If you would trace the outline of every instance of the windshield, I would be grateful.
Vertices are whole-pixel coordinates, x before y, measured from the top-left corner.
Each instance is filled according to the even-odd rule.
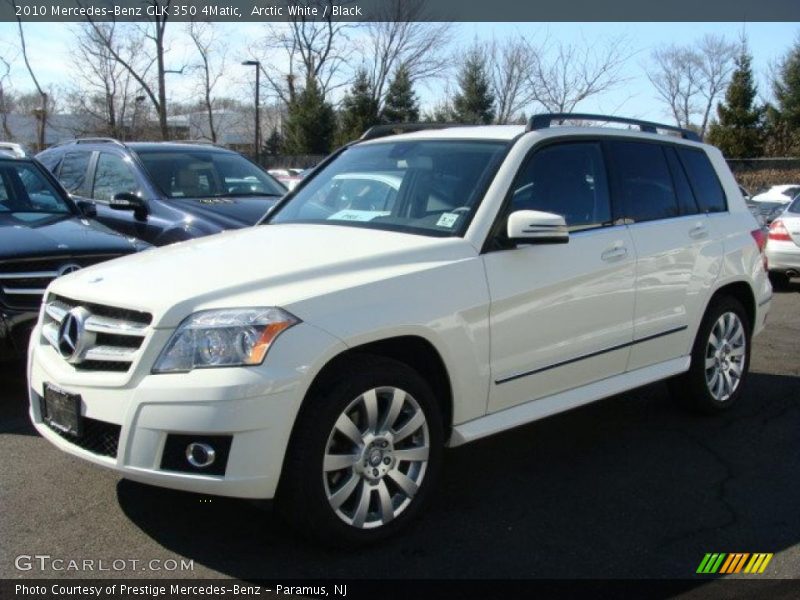
[[[506,142],[422,140],[390,142],[355,146],[346,150],[318,173],[285,204],[269,217],[269,223],[320,223],[402,231],[437,236],[460,235],[495,173],[508,147]]]
[[[35,213],[58,214],[72,214],[73,210],[63,196],[38,169],[35,165],[24,162],[8,162],[2,161],[0,165],[0,213]]]
[[[255,165],[238,154],[198,150],[177,151],[173,150],[138,150],[137,154],[152,180],[168,198],[199,198],[237,196],[282,196],[286,191],[284,187]]]

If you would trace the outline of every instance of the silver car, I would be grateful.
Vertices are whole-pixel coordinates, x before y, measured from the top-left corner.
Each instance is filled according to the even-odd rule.
[[[789,205],[770,225],[766,250],[770,277],[775,286],[784,286],[788,284],[790,277],[800,276],[800,194]]]

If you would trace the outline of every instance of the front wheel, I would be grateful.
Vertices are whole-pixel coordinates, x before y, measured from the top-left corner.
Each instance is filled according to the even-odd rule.
[[[441,463],[442,423],[437,404],[428,384],[412,369],[400,362],[382,358],[363,356],[335,375],[326,391],[318,396],[307,398],[309,404],[301,415],[287,456],[276,505],[286,518],[306,533],[332,546],[352,546],[379,540],[403,527],[419,511],[435,481]]]
[[[749,319],[742,305],[735,298],[723,297],[710,306],[700,326],[693,349],[689,371],[671,382],[671,395],[686,406],[700,412],[711,414],[729,409],[740,398],[749,369],[751,338]]]

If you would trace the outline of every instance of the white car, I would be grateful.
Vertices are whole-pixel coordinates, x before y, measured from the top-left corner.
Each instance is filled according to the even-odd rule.
[[[10,142],[0,141],[0,154],[2,154],[18,158],[22,158],[27,156],[25,149],[21,144]]]
[[[800,197],[798,197],[772,222],[769,228],[766,250],[770,277],[776,286],[785,287],[789,282],[789,278],[800,276]]]
[[[752,197],[752,202],[777,202],[788,203],[800,193],[800,184],[785,184],[783,185],[777,185],[773,186],[766,191],[758,194]]]
[[[764,266],[765,235],[748,210],[720,152],[684,130],[659,135],[651,123],[607,117],[642,129],[549,126],[564,115],[535,116],[527,126],[434,127],[385,138],[378,129],[326,159],[296,192],[280,202],[261,225],[173,245],[90,268],[55,280],[49,287],[29,351],[30,417],[40,434],[61,450],[140,482],[195,492],[245,498],[275,498],[277,509],[303,531],[336,546],[371,542],[401,529],[425,505],[440,470],[445,446],[457,446],[656,381],[674,377],[676,399],[706,413],[725,411],[739,400],[748,372],[752,336],[762,331],[773,293]],[[385,203],[342,207],[321,191],[371,172],[386,189]]]

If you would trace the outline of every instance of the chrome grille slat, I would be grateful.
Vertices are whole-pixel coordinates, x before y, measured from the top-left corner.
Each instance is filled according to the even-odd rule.
[[[102,346],[96,346],[88,351],[85,356],[85,360],[94,361],[123,362],[132,362],[138,349],[118,347],[116,346],[100,345]]]
[[[55,322],[61,323],[64,317],[71,308],[59,302],[55,301],[49,303],[45,305],[45,310],[46,314],[52,318]]]
[[[107,317],[97,316],[95,315],[86,320],[86,330],[100,333],[105,333],[113,335],[138,336],[144,336],[148,327],[140,323]]]
[[[4,294],[13,295],[35,295],[42,296],[45,292],[46,288],[9,288],[3,287],[2,290]]]
[[[29,279],[53,279],[58,275],[58,271],[49,271],[47,272],[30,272],[8,273],[0,273],[0,280]]]

